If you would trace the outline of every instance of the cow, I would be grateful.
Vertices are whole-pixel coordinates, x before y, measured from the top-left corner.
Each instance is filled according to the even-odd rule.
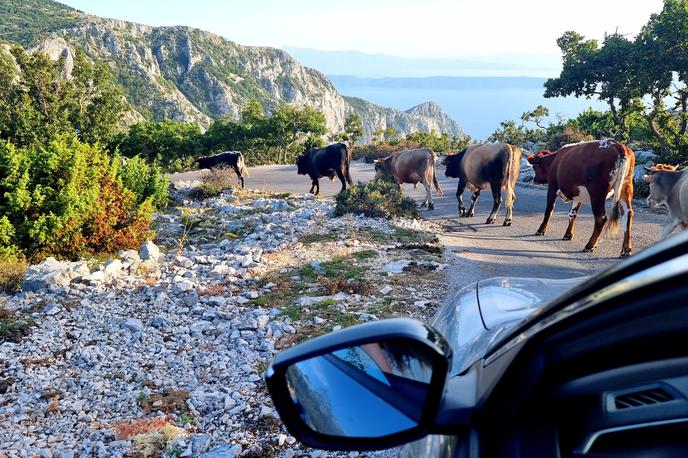
[[[350,156],[347,146],[341,143],[336,143],[323,148],[312,148],[298,157],[296,162],[298,175],[309,175],[312,181],[312,185],[309,192],[319,196],[320,190],[319,179],[326,176],[333,180],[335,175],[340,179],[342,186],[341,191],[346,190],[346,182],[352,187],[353,183],[350,173]]]
[[[574,224],[582,203],[591,203],[594,220],[594,230],[583,251],[591,252],[595,250],[604,228],[608,233],[618,231],[620,218],[624,213],[623,203],[626,208],[626,218],[621,257],[631,256],[632,250],[631,236],[633,213],[632,203],[633,193],[633,174],[635,159],[633,152],[622,143],[610,139],[591,141],[567,145],[554,152],[542,151],[527,157],[527,161],[532,164],[535,172],[534,183],[548,184],[546,208],[543,221],[535,234],[544,236],[558,195],[566,202],[572,201],[572,207],[569,213],[569,223],[563,239],[570,240],[574,237]],[[609,217],[605,212],[605,203],[608,197],[614,198]]]
[[[679,224],[684,229],[688,227],[688,174],[685,170],[677,171],[677,167],[664,164],[658,164],[651,167],[644,167],[647,172],[642,178],[649,183],[650,193],[647,199],[648,206],[665,206],[667,209],[667,219],[660,233],[659,240],[666,239]]]
[[[376,178],[381,178],[384,176],[392,177],[400,189],[402,183],[410,183],[416,186],[419,182],[423,184],[426,192],[426,197],[421,207],[427,206],[430,210],[434,209],[434,204],[432,200],[430,185],[431,181],[440,197],[444,194],[437,179],[435,168],[436,154],[429,148],[420,148],[418,149],[406,150],[397,152],[386,158],[376,161],[375,166]]]
[[[240,182],[242,190],[244,187],[244,176],[250,176],[245,164],[244,158],[241,152],[237,151],[228,151],[209,156],[198,158],[197,163],[201,169],[213,169],[218,167],[227,166],[233,168]]]
[[[510,226],[512,222],[513,205],[516,197],[514,188],[518,177],[522,152],[520,148],[509,144],[494,143],[469,146],[458,153],[447,156],[442,162],[446,167],[445,176],[452,178],[459,178],[456,194],[460,217],[473,217],[475,213],[475,207],[480,194],[483,189],[490,188],[493,196],[493,208],[486,221],[487,224],[493,224],[502,202],[502,189],[505,189],[506,214],[503,226]],[[463,204],[463,193],[467,186],[472,193],[470,209],[466,210]]]

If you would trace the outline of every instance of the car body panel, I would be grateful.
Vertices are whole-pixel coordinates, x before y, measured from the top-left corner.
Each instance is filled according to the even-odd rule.
[[[443,334],[453,349],[454,356],[449,374],[453,375],[462,372],[483,356],[492,343],[500,338],[513,326],[555,297],[585,280],[586,277],[559,280],[501,277],[495,277],[467,286],[448,299],[431,320],[430,324]]]

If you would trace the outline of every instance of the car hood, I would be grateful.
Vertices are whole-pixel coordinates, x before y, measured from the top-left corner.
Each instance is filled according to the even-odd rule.
[[[483,356],[492,343],[499,339],[511,328],[558,295],[580,283],[588,277],[581,277],[559,280],[531,278],[497,277],[477,282],[464,288],[449,298],[432,319],[431,324],[445,336],[453,350],[451,374],[461,373],[477,360]]]

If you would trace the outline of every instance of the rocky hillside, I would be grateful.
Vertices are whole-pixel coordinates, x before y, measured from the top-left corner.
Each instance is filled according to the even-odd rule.
[[[340,131],[348,114],[360,113],[368,138],[374,130],[392,127],[401,132],[430,129],[455,135],[462,133],[460,126],[446,115],[435,103],[424,104],[404,112],[341,96],[322,73],[303,66],[285,52],[275,48],[243,46],[211,33],[187,27],[154,27],[118,20],[95,17],[47,0],[6,0],[0,8],[0,38],[17,41],[24,46],[44,51],[55,57],[65,54],[68,60],[75,46],[83,48],[90,57],[108,62],[131,103],[144,118],[161,120],[166,118],[197,122],[206,127],[213,119],[229,116],[236,117],[248,100],[257,99],[269,110],[281,103],[289,103],[299,106],[311,106],[325,113],[330,131]]]

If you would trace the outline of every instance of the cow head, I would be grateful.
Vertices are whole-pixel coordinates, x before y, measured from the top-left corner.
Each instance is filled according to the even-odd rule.
[[[650,167],[643,167],[647,174],[643,175],[643,180],[649,184],[649,194],[647,198],[647,204],[650,206],[657,206],[666,205],[669,195],[672,193],[674,185],[678,182],[679,175],[671,172],[676,171],[677,166],[665,164],[657,164]]]
[[[551,161],[549,159],[552,154],[550,151],[541,151],[537,153],[532,155],[528,155],[526,159],[533,167],[535,175],[532,182],[539,184],[546,184],[548,181],[549,166]]]
[[[375,175],[375,179],[379,179],[387,175],[390,175],[390,168],[388,159],[390,157],[382,159],[376,160],[374,162]]]
[[[297,173],[300,175],[305,175],[309,173],[307,155],[308,154],[298,155],[296,162],[297,168]]]
[[[455,178],[460,178],[460,167],[463,156],[465,155],[466,149],[465,149],[460,152],[456,154],[451,154],[447,156],[442,160],[442,165],[446,166],[445,175],[446,177]]]

